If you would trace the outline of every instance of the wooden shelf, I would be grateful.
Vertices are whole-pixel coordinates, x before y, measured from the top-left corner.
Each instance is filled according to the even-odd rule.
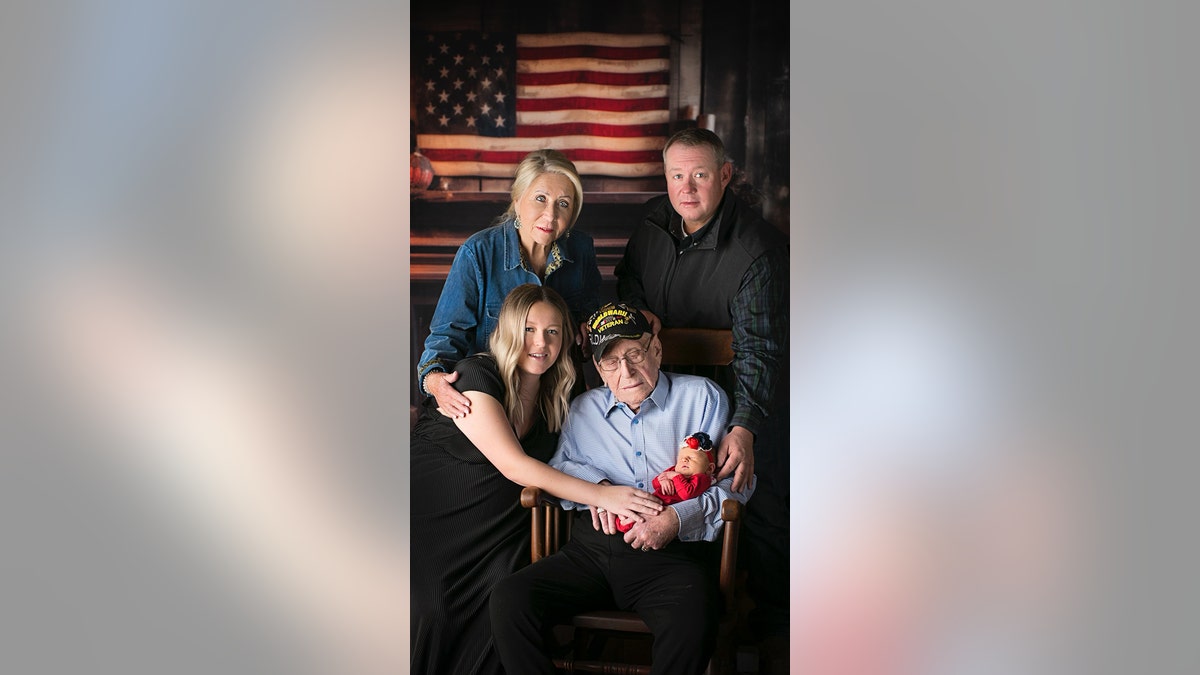
[[[502,192],[484,192],[472,191],[412,190],[410,194],[413,201],[439,202],[493,202],[502,203],[510,200],[510,194]]]
[[[653,197],[665,194],[665,192],[584,192],[584,199],[585,207],[587,203],[623,204],[642,204]]]

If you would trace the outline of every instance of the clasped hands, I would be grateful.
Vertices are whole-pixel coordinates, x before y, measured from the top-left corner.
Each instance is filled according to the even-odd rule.
[[[655,495],[637,490],[645,499],[630,508],[632,519],[601,506],[589,506],[593,527],[607,535],[618,534],[617,523],[619,517],[625,522],[634,521],[633,527],[624,534],[624,541],[633,548],[645,551],[662,548],[677,536],[679,529],[678,516],[674,509],[664,507]]]

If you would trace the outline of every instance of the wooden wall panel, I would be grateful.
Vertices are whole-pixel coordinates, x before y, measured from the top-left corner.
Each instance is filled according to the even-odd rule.
[[[790,156],[789,151],[789,3],[754,0],[732,3],[708,0],[704,3],[702,112],[716,114],[716,129],[767,220],[787,234],[790,226],[789,209]]]
[[[603,32],[659,32],[678,35],[681,18],[687,6],[700,6],[700,0],[610,0],[605,2],[566,0],[444,0],[429,2],[413,3],[410,10],[411,25],[415,28],[429,30],[475,30],[537,32],[596,31]]]

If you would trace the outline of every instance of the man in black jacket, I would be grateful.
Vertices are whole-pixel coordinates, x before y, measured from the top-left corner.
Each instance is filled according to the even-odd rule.
[[[754,473],[760,481],[754,497],[748,504],[742,549],[755,611],[750,620],[759,635],[787,635],[788,569],[788,469],[787,421],[788,263],[787,238],[728,188],[734,171],[718,135],[695,127],[678,132],[667,141],[663,152],[668,194],[648,201],[644,217],[632,234],[616,271],[620,300],[644,311],[656,333],[660,327],[712,327],[732,329],[735,357],[730,367],[709,375],[724,386],[735,404],[728,431],[718,449],[719,479],[733,474],[735,491],[744,488]]]

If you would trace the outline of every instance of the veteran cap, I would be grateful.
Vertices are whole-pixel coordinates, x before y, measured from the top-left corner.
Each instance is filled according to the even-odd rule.
[[[594,358],[598,361],[602,358],[608,345],[619,339],[641,339],[644,333],[651,333],[651,327],[641,311],[623,303],[608,303],[592,314],[587,323],[589,342],[592,348]]]

